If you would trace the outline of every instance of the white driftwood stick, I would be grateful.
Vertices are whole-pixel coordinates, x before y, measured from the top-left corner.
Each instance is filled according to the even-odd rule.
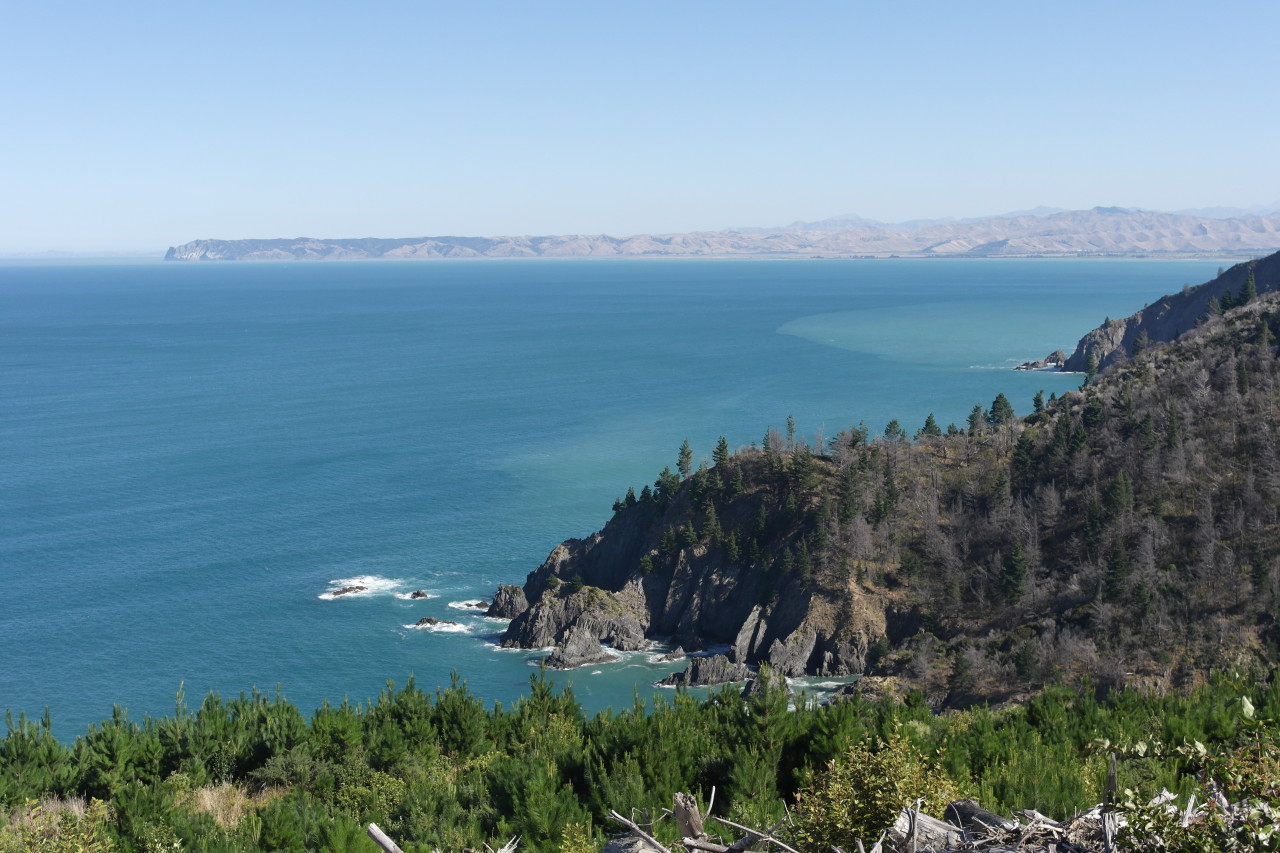
[[[671,853],[671,851],[642,829],[635,822],[628,819],[619,814],[616,810],[611,810],[609,816],[615,821],[620,823],[642,838],[656,850],[662,853]]]
[[[799,853],[795,849],[774,837],[770,834],[761,834],[757,831],[745,826],[735,823],[724,818],[716,818],[719,822],[748,833],[754,834],[759,836],[759,840],[770,842],[780,847],[789,853]]]
[[[383,832],[376,824],[370,823],[367,828],[367,833],[371,839],[387,853],[403,853],[402,849]]]

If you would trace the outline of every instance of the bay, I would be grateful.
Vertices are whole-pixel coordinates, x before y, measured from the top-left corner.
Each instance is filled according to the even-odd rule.
[[[598,529],[625,488],[651,483],[686,437],[703,458],[722,434],[738,448],[794,417],[801,434],[829,436],[862,420],[876,433],[895,417],[913,433],[931,411],[944,426],[1004,392],[1023,414],[1037,390],[1060,393],[1079,384],[1078,375],[1014,372],[1011,367],[1073,343],[1107,316],[1124,317],[1166,292],[1213,277],[1219,261],[897,259],[874,261],[521,261],[285,264],[5,263],[0,272],[0,707],[37,715],[48,706],[59,738],[73,738],[121,703],[133,717],[169,713],[180,685],[193,705],[208,691],[280,690],[307,713],[324,701],[362,701],[413,674],[421,687],[448,684],[454,671],[485,700],[510,702],[525,692],[537,653],[500,651],[492,643],[501,626],[460,605],[522,580],[560,540]],[[637,652],[612,665],[557,674],[590,710],[624,704],[672,667]],[[413,629],[423,615],[459,622],[453,631]],[[370,591],[334,599],[331,590],[357,581]]]

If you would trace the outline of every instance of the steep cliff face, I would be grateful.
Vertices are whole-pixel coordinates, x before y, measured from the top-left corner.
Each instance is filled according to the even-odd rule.
[[[883,604],[875,591],[781,569],[781,558],[807,521],[755,535],[748,544],[739,531],[753,527],[775,501],[769,489],[766,454],[748,450],[716,469],[700,471],[668,494],[647,497],[620,509],[604,528],[586,539],[571,539],[556,547],[541,566],[529,575],[523,589],[529,606],[515,617],[503,637],[503,645],[527,648],[559,647],[584,628],[601,642],[622,649],[638,648],[645,638],[665,637],[691,651],[726,644],[733,663],[752,664],[766,662],[784,675],[858,673],[866,667],[868,651],[885,632]],[[727,479],[739,474],[742,493],[732,494]]]
[[[1063,367],[1066,371],[1085,372],[1091,356],[1095,359],[1097,369],[1103,370],[1129,359],[1149,343],[1162,343],[1171,341],[1195,327],[1210,311],[1211,300],[1219,306],[1226,295],[1236,302],[1252,274],[1258,295],[1280,289],[1280,252],[1258,260],[1237,264],[1209,282],[1166,296],[1132,316],[1107,323],[1085,335]]]

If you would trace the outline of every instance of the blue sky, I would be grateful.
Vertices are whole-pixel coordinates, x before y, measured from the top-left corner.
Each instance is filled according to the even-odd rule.
[[[976,216],[1046,205],[1067,208],[1115,205],[1161,209],[1269,204],[1280,199],[1280,119],[1275,78],[1280,3],[1266,2],[769,2],[336,2],[105,3],[6,0],[0,35],[0,252],[161,250],[197,238],[667,232],[778,224],[850,213],[887,221],[940,216]]]

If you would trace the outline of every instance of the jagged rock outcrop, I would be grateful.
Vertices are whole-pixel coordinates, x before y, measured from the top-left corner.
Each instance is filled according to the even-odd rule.
[[[708,686],[745,681],[754,676],[754,671],[743,663],[732,663],[725,655],[713,655],[708,657],[695,657],[689,659],[689,663],[685,670],[666,676],[657,683],[662,686],[680,686],[689,687]]]
[[[420,619],[414,624],[419,627],[457,626],[461,624],[454,621],[441,619],[434,617],[427,616]]]
[[[1237,300],[1252,274],[1258,295],[1280,290],[1280,254],[1273,254],[1262,259],[1236,264],[1210,281],[1194,287],[1186,287],[1179,293],[1167,295],[1129,317],[1106,322],[1081,338],[1074,351],[1061,367],[1066,371],[1085,372],[1092,357],[1098,370],[1104,370],[1128,360],[1148,345],[1172,341],[1194,328],[1229,294],[1233,302]]]
[[[528,603],[523,588],[512,585],[500,585],[485,614],[488,617],[508,619],[513,619],[528,608]]]
[[[563,643],[573,629],[585,630],[594,639],[622,651],[637,651],[647,647],[642,599],[638,600],[636,590],[624,590],[613,596],[596,587],[585,587],[558,595],[559,588],[567,584],[558,584],[556,590],[542,595],[536,603],[515,617],[503,636],[502,643],[506,647],[543,648]]]
[[[572,669],[589,665],[612,662],[615,658],[603,649],[589,624],[579,623],[572,626],[564,638],[546,659],[547,666],[556,669]]]
[[[1057,350],[1042,359],[1034,361],[1025,362],[1013,369],[1022,371],[1027,370],[1062,369],[1067,360],[1067,355],[1061,350]]]
[[[766,693],[773,689],[781,689],[784,695],[789,699],[794,695],[789,683],[786,678],[764,667],[745,682],[742,690],[742,696],[747,697]]]

